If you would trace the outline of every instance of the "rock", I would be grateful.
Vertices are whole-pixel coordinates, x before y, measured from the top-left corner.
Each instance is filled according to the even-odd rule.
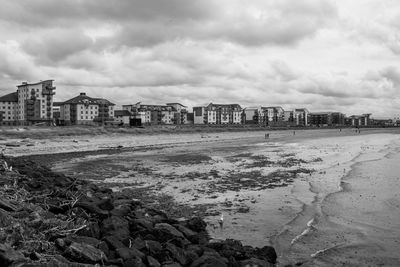
[[[145,249],[146,248],[146,244],[144,240],[140,237],[135,238],[132,242],[132,246],[139,250]]]
[[[264,246],[262,249],[258,248],[255,250],[255,254],[259,257],[258,258],[264,259],[271,263],[275,264],[276,262],[277,256],[276,252],[274,248],[270,246]]]
[[[107,260],[106,256],[105,256],[104,252],[96,248],[91,245],[73,242],[66,250],[64,253],[65,256],[70,259],[81,263],[100,263]]]
[[[166,243],[165,246],[165,250],[167,250],[170,254],[171,258],[175,260],[181,264],[184,265],[188,264],[188,259],[185,251],[182,249],[170,243]]]
[[[143,263],[142,259],[138,258],[133,258],[131,259],[130,259],[125,262],[124,262],[122,266],[125,267],[145,267],[147,266]]]
[[[157,241],[149,240],[145,240],[145,245],[148,252],[151,256],[154,256],[158,254],[162,251],[162,244]]]
[[[115,236],[107,236],[102,239],[111,247],[111,248],[115,250],[119,248],[126,247],[120,240],[120,239]]]
[[[245,260],[239,262],[240,266],[241,267],[273,267],[273,264],[268,262],[267,261],[254,258],[253,258]]]
[[[112,216],[102,221],[101,231],[103,235],[113,235],[122,239],[129,236],[130,235],[129,226],[129,222],[125,219],[120,217],[114,216]]]
[[[191,267],[212,267],[216,266],[223,267],[227,267],[227,261],[226,259],[216,255],[209,255],[205,253],[206,254],[202,256],[193,262],[190,266]]]
[[[98,223],[94,221],[90,222],[89,222],[86,228],[83,229],[78,231],[77,234],[83,236],[94,237],[92,238],[100,239],[101,235],[101,233],[100,228]]]
[[[107,198],[103,199],[97,203],[97,205],[99,208],[103,210],[110,211],[114,209],[114,206],[110,198]]]
[[[190,240],[195,237],[198,233],[197,233],[186,227],[180,224],[176,224],[172,226],[176,227],[175,228],[184,234],[184,236]]]
[[[168,263],[161,265],[164,267],[182,267],[182,265],[176,262],[171,262],[173,263]]]
[[[137,258],[144,259],[145,256],[146,255],[135,248],[131,248],[123,247],[122,248],[118,248],[116,251],[118,256],[122,258],[125,262],[126,261],[130,259]]]
[[[153,231],[154,229],[153,223],[151,221],[144,219],[135,219],[131,222],[130,226],[130,230],[132,231],[136,231],[141,229],[138,227],[141,227],[149,231]]]
[[[187,227],[192,230],[196,232],[198,232],[205,231],[207,226],[207,225],[202,219],[198,217],[194,217],[194,218],[189,219],[186,224]]]
[[[166,223],[159,223],[155,225],[155,229],[160,231],[165,234],[169,236],[169,238],[167,236],[167,239],[171,238],[185,238],[183,234],[176,229],[176,228]]]
[[[156,259],[151,256],[147,256],[147,265],[150,267],[161,267],[161,265]]]
[[[27,261],[23,254],[19,251],[14,250],[13,248],[8,245],[4,244],[0,244],[0,266],[8,266],[12,265],[17,266],[17,265]]]

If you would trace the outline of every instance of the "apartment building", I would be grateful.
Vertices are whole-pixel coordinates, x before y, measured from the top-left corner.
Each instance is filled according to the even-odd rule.
[[[313,113],[310,113],[308,118],[310,125],[319,127],[322,126],[337,126],[344,125],[345,123],[345,116],[343,113],[337,112],[317,112]]]
[[[262,107],[248,107],[243,110],[242,117],[242,123],[245,124],[250,124],[265,125],[266,122],[265,117],[265,113]]]
[[[369,113],[365,114],[359,115],[353,115],[349,117],[349,121],[351,126],[357,126],[355,127],[362,126],[367,126],[371,125],[371,117],[370,119],[371,114]]]
[[[17,121],[18,96],[19,95],[15,92],[0,97],[0,117],[1,125],[16,125]]]
[[[194,124],[215,124],[219,125],[228,124],[241,124],[242,118],[242,108],[237,104],[216,104],[210,103],[209,105],[203,106],[193,107],[194,119]]]
[[[279,106],[274,106],[276,107],[264,107],[262,108],[264,111],[266,119],[266,125],[271,126],[284,126],[285,112],[283,108]]]
[[[24,82],[20,85],[17,85],[17,92],[0,97],[0,111],[2,116],[2,120],[1,124],[6,125],[29,125],[40,122],[44,122],[51,123],[53,120],[53,99],[55,87],[53,87],[53,80],[47,80],[36,83],[30,83]]]
[[[310,113],[307,109],[303,108],[297,108],[299,109],[294,109],[293,115],[295,123],[295,125],[300,126],[308,126],[309,124],[308,120],[309,114]]]
[[[105,99],[99,98],[93,98],[86,95],[86,93],[79,93],[81,94],[60,104],[60,121],[61,125],[85,125],[103,124],[110,121],[113,121],[114,117],[114,104],[109,101]]]
[[[168,103],[165,105],[143,104],[139,102],[135,104],[123,105],[121,109],[129,111],[132,115],[132,118],[140,120],[142,124],[146,125],[173,124],[187,124],[187,107],[179,103]]]

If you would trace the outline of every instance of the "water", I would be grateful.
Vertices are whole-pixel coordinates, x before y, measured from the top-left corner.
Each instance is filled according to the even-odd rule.
[[[354,148],[359,145],[360,150],[353,150],[353,153],[344,153],[340,158],[343,162],[326,169],[326,173],[310,178],[310,190],[316,194],[312,203],[305,205],[302,211],[298,213],[294,220],[284,226],[280,234],[276,235],[273,243],[279,251],[281,265],[300,262],[305,266],[400,266],[400,207],[400,141],[398,137],[393,136],[380,139],[376,138],[365,138],[358,144],[353,144]],[[340,169],[349,170],[340,175]],[[347,161],[348,157],[353,159]]]

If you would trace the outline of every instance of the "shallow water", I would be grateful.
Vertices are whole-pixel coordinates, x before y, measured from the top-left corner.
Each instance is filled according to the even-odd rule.
[[[281,255],[280,260],[281,264],[301,262],[305,266],[400,266],[400,217],[400,181],[399,177],[400,169],[400,139],[396,136],[387,137],[363,139],[358,150],[346,154],[354,158],[347,162],[346,168],[351,170],[341,176],[339,167],[345,166],[345,162],[327,169],[328,176],[322,175],[323,179],[318,179],[314,177],[310,179],[311,189],[315,194],[315,199],[310,205],[306,205],[293,222],[285,226],[285,230],[275,237],[274,243]],[[335,181],[340,190],[334,191]],[[326,186],[328,181],[332,186]]]

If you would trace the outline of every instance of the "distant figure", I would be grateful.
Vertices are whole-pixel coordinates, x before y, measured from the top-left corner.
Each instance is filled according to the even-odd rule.
[[[294,130],[293,133],[294,136],[296,134]]]
[[[221,229],[223,228],[223,224],[224,220],[223,215],[222,213],[221,216],[219,220],[218,221],[219,224]]]
[[[269,139],[269,133],[266,133],[265,135],[265,139]]]
[[[340,127],[339,131],[341,132],[342,130]]]

